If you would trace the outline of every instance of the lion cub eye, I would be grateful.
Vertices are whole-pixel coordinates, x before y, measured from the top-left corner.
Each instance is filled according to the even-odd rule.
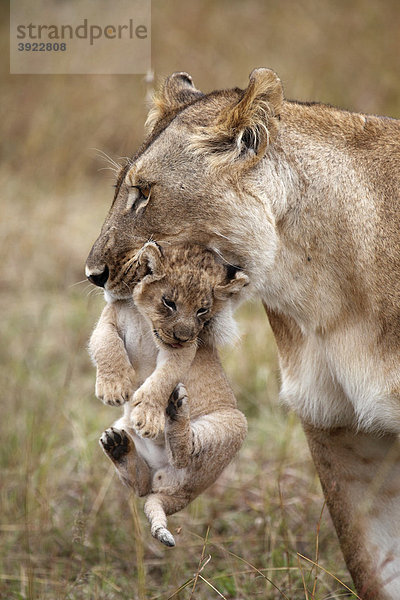
[[[163,304],[169,309],[172,311],[176,311],[176,304],[172,301],[163,296],[162,299]]]
[[[196,314],[198,315],[196,316],[201,316],[209,312],[209,308],[202,308],[198,309]]]
[[[150,197],[151,190],[151,186],[130,186],[129,189],[127,205],[126,206],[127,210],[134,209],[136,212],[140,209],[144,208],[147,204]]]

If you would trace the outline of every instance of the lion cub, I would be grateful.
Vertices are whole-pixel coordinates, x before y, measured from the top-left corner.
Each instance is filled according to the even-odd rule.
[[[121,479],[140,496],[148,496],[144,509],[151,526],[151,534],[167,546],[175,546],[175,540],[168,530],[166,516],[179,511],[213,483],[239,450],[247,431],[246,417],[236,408],[236,401],[222,368],[216,348],[217,343],[229,337],[235,326],[232,316],[230,298],[249,282],[247,276],[239,270],[223,265],[211,251],[191,243],[162,248],[151,242],[144,246],[135,259],[139,282],[134,288],[132,301],[117,301],[106,306],[90,340],[89,349],[97,368],[96,395],[106,403],[114,405],[125,404],[123,417],[103,433],[100,442],[106,454],[113,462]]]

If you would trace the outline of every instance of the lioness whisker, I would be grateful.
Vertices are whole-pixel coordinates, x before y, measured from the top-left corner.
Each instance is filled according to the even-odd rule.
[[[110,165],[114,168],[116,172],[119,172],[122,166],[122,165],[118,163],[106,153],[103,151],[99,149],[95,148],[91,148],[91,150],[93,150],[97,152],[99,157],[108,161]]]
[[[120,170],[115,167],[110,166],[108,167],[102,167],[97,170],[98,172],[106,170],[109,170],[113,172],[114,173],[118,173],[119,171]]]
[[[99,295],[99,291],[98,288],[94,287],[92,289],[91,288],[87,294],[87,297],[94,295]],[[100,294],[102,293],[101,291]]]
[[[228,265],[233,267],[237,267],[238,266],[230,262],[223,256],[221,252],[218,248],[212,247],[211,249],[219,256],[224,263]]]
[[[74,283],[69,285],[68,288],[71,288],[84,283],[88,283],[88,281],[85,277],[85,279]]]
[[[229,240],[229,237],[224,235],[225,234],[223,234],[216,230],[213,230],[213,232],[214,234],[227,240]]]
[[[130,291],[131,291],[127,283],[122,279],[121,278],[121,282],[126,286],[130,293]]]
[[[135,263],[136,255],[130,259],[125,265],[124,275],[122,276],[126,276],[134,265]]]
[[[162,245],[171,245],[172,243],[171,241],[167,240],[160,240],[156,243],[158,243]],[[150,239],[152,240],[148,240],[151,241],[155,241],[154,239]]]

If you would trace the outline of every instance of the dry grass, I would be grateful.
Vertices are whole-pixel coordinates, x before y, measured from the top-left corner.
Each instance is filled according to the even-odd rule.
[[[224,362],[241,406],[249,418],[249,436],[237,460],[219,482],[188,508],[170,519],[179,546],[169,551],[151,539],[139,501],[128,497],[113,474],[97,443],[98,436],[119,411],[102,405],[93,396],[94,372],[85,350],[86,341],[104,300],[82,282],[85,256],[97,234],[111,197],[112,172],[99,170],[106,165],[91,148],[99,148],[115,158],[133,153],[143,133],[145,86],[140,77],[12,76],[2,73],[1,128],[2,137],[0,232],[2,267],[0,285],[1,337],[1,441],[0,598],[37,600],[124,599],[242,599],[265,598],[314,599],[342,598],[347,590],[323,569],[350,584],[330,521],[323,507],[322,496],[298,421],[280,408],[277,398],[279,383],[274,343],[262,309],[256,305],[241,308],[242,345],[224,353]],[[204,0],[194,3],[153,1],[153,62],[157,77],[182,68],[192,73],[197,84],[205,89],[227,85],[245,85],[251,68],[262,65],[276,68],[285,83],[288,96],[328,101],[356,109],[400,116],[397,77],[399,49],[399,14],[397,2],[305,0],[290,2]],[[2,56],[7,56],[7,35],[3,35]],[[318,570],[299,553],[322,565]]]

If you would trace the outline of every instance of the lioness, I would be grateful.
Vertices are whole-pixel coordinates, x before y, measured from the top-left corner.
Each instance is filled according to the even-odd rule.
[[[324,105],[284,101],[282,85],[276,74],[267,68],[253,71],[247,88],[218,91],[205,94],[195,88],[189,74],[176,72],[167,79],[157,98],[149,117],[150,132],[142,146],[119,174],[113,205],[87,260],[87,275],[115,298],[126,297],[132,282],[123,270],[124,263],[150,236],[157,240],[193,240],[218,250],[233,264],[240,265],[250,277],[250,288],[256,289],[263,301],[277,341],[282,379],[282,399],[300,415],[344,555],[358,592],[364,600],[400,599],[400,475],[398,434],[400,430],[400,285],[399,200],[400,124],[397,120],[348,112]]]
[[[121,479],[140,496],[148,496],[144,509],[150,523],[152,535],[168,546],[176,545],[173,537],[166,527],[166,516],[179,511],[213,483],[238,451],[248,430],[245,416],[236,407],[236,401],[222,369],[215,344],[227,338],[234,328],[231,312],[231,298],[249,281],[245,274],[229,266],[224,266],[209,250],[190,244],[162,248],[149,242],[129,264],[139,282],[133,290],[133,300],[119,300],[106,306],[90,340],[89,349],[97,368],[96,393],[107,404],[118,405],[126,402],[123,417],[102,434],[100,441],[106,454],[113,462]]]

